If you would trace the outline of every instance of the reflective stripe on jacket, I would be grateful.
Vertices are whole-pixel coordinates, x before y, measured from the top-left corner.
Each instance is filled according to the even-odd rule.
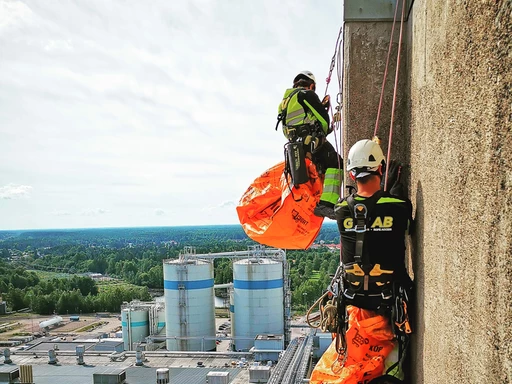
[[[323,187],[323,192],[320,199],[322,201],[327,202],[333,205],[337,204],[339,199],[340,195],[343,173],[343,169],[333,168],[328,168],[325,173],[325,177]]]
[[[322,106],[317,95],[312,91],[302,88],[290,88],[292,89],[287,89],[279,106],[278,113],[284,117],[283,122],[283,130],[286,131],[285,127],[291,127],[307,125],[314,125],[317,121],[326,135],[328,131],[328,122],[324,116],[326,113],[317,110],[319,105]]]

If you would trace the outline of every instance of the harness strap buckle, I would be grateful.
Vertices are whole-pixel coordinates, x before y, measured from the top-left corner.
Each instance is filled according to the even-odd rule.
[[[381,294],[382,294],[383,301],[384,300],[390,300],[393,296],[391,289],[384,289]]]
[[[354,207],[355,220],[355,224],[354,231],[357,233],[361,233],[366,232],[367,226],[366,228],[367,208],[364,204],[356,204]]]
[[[343,292],[343,294],[344,296],[349,299],[354,299],[356,292],[348,288]]]

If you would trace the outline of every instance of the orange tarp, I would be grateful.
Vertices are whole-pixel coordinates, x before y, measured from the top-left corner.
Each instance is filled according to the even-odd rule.
[[[291,178],[286,179],[284,172],[285,163],[282,162],[269,169],[257,178],[253,182],[241,198],[237,210],[238,216],[244,230],[249,237],[259,243],[272,247],[288,249],[307,249],[313,242],[321,228],[323,218],[315,216],[313,212],[315,207],[319,200],[322,193],[323,181],[319,176],[314,165],[310,160],[306,158],[306,164],[310,178],[309,182],[302,184],[297,187],[291,186]]]
[[[310,384],[356,384],[367,383],[371,380],[382,375],[384,370],[384,361],[393,349],[395,344],[392,328],[387,317],[377,314],[373,311],[361,309],[353,306],[347,306],[349,317],[349,327],[346,334],[348,356],[345,365],[340,367],[344,357],[337,354],[334,340],[324,353],[312,372]]]

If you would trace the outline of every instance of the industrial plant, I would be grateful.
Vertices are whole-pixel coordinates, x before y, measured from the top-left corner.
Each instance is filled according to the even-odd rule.
[[[246,251],[197,254],[194,247],[185,247],[178,258],[163,260],[164,295],[150,302],[134,301],[124,303],[120,309],[120,330],[113,335],[99,334],[86,338],[63,336],[55,333],[65,320],[60,315],[40,322],[39,327],[46,337],[28,340],[25,346],[16,349],[12,354],[10,348],[4,351],[4,364],[0,366],[0,382],[32,383],[35,376],[38,384],[55,384],[59,377],[65,377],[72,373],[76,382],[111,383],[188,383],[229,384],[262,383],[300,383],[312,369],[313,358],[321,355],[331,341],[330,334],[317,334],[305,324],[291,324],[291,311],[289,273],[285,250],[253,246]],[[231,260],[233,273],[231,283],[214,285],[214,260],[225,257]],[[225,317],[216,317],[215,292],[223,291]],[[79,320],[79,316],[72,315],[68,323]]]
[[[229,306],[231,329],[230,335],[223,338],[230,341],[230,351],[247,352],[253,348],[256,337],[262,335],[281,336],[285,347],[290,341],[290,291],[286,255],[283,250],[254,247],[247,251],[207,254],[196,254],[194,248],[187,246],[177,259],[163,260],[164,288],[164,298],[151,303],[136,302],[126,303],[121,309],[123,341],[125,350],[134,350],[139,345],[145,350],[156,350],[164,348],[169,351],[215,351],[218,337],[215,327],[214,289],[227,288],[230,300]],[[233,279],[231,284],[214,285],[214,274],[213,261],[218,258],[230,258],[233,262]]]

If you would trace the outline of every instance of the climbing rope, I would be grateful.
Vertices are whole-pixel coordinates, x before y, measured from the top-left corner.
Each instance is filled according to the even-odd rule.
[[[308,325],[312,328],[318,328],[324,332],[332,332],[336,329],[337,321],[337,302],[336,297],[330,297],[323,305],[322,302],[328,297],[330,292],[326,291],[320,298],[316,300],[314,304],[309,308],[306,314],[306,321]],[[319,311],[312,316],[312,312],[314,311],[317,306],[318,306]]]
[[[399,40],[397,56],[397,61],[393,91],[393,96],[390,127],[388,141],[387,159],[389,160],[391,155],[392,139],[396,101],[396,97],[399,74],[401,49],[403,34],[403,26],[405,15],[405,9],[406,7],[405,0],[402,0],[402,8],[400,24]],[[378,135],[379,124],[383,101],[385,85],[386,83],[391,53],[392,49],[393,39],[397,18],[399,3],[401,2],[397,1],[396,3],[390,39],[387,56],[385,69],[383,77],[379,102],[373,137],[377,139]],[[387,191],[388,173],[386,171],[384,183],[384,191]]]
[[[374,132],[373,137],[377,136],[378,132],[380,117],[382,107],[384,92],[388,72],[390,56],[391,56],[392,46],[395,27],[398,9],[399,1],[397,1],[395,7],[394,18],[392,26],[390,41],[387,56],[385,69],[383,77],[378,109],[377,114]]]
[[[330,67],[329,69],[329,73],[326,79],[326,86],[324,94],[324,96],[327,95],[328,89],[331,79],[332,73],[335,67],[336,60],[338,49],[339,49],[340,41],[343,31],[343,25],[342,25],[339,30],[339,31],[336,42],[334,53],[331,59]]]
[[[343,153],[343,145],[342,122],[342,108],[343,72],[343,63],[344,51],[343,47],[344,43],[344,39],[340,43],[340,49],[338,49],[337,62],[338,93],[336,99],[338,104],[336,108],[337,110],[337,119],[335,119],[333,115],[333,120],[335,120],[335,125],[337,129],[339,137],[336,141],[336,149],[338,153]],[[341,198],[344,198],[344,186],[346,185],[345,180],[345,172],[342,173],[340,187],[341,188],[340,193]],[[341,260],[341,248],[340,250],[340,262]],[[342,168],[341,163],[338,167]],[[339,142],[339,148],[337,147]]]
[[[334,69],[337,68],[338,84],[338,91],[336,97],[337,106],[335,107],[336,111],[334,114],[332,104],[330,104],[329,112],[331,119],[331,127],[334,132],[334,136],[336,139],[336,130],[339,134],[339,140],[335,140],[335,149],[338,154],[343,147],[341,139],[342,135],[341,125],[342,91],[342,54],[344,25],[342,24],[339,30],[335,45],[334,53],[331,59],[328,75],[326,79],[326,86],[324,94],[324,99],[328,91]],[[344,179],[340,174],[340,196],[344,197],[343,189]],[[342,165],[338,159],[338,168],[341,169]]]
[[[402,42],[403,32],[403,26],[405,14],[406,2],[407,1],[403,0],[402,3],[402,10],[400,26],[399,42],[397,56],[397,62],[396,67],[394,87],[393,94],[393,98],[391,114],[390,129],[389,133],[388,146],[387,156],[388,162],[391,157],[392,137],[393,132],[394,116],[395,110],[397,89],[399,76],[400,60],[400,56]],[[386,172],[385,180],[384,185],[384,191],[387,191],[387,186],[388,176],[389,172]]]

